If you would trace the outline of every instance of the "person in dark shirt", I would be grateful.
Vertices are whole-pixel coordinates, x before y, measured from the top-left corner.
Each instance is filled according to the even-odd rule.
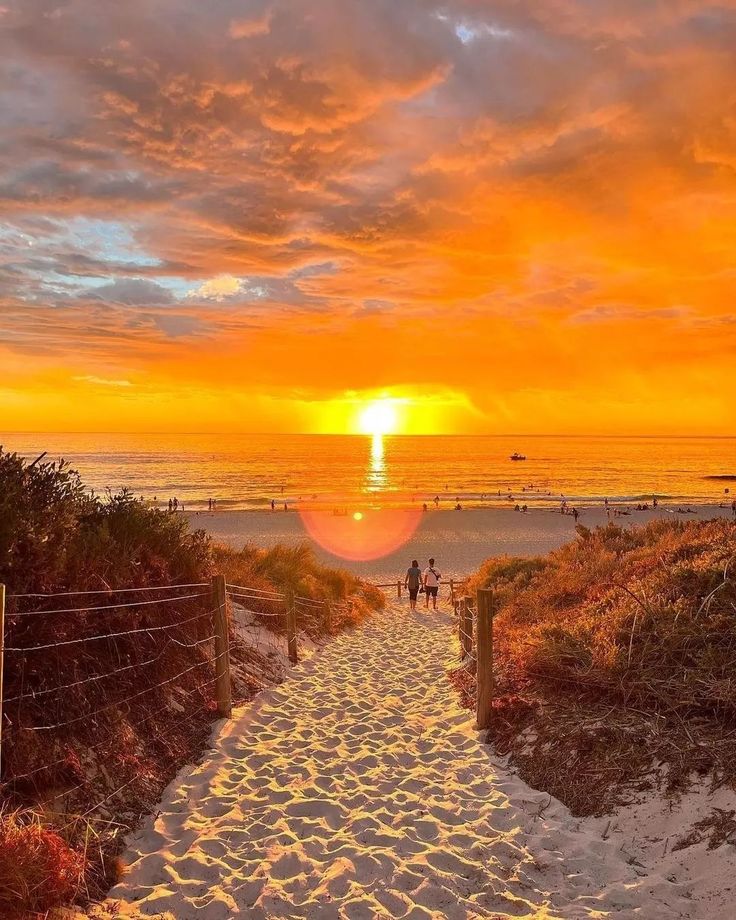
[[[413,560],[406,574],[404,585],[408,589],[410,601],[410,608],[415,611],[418,593],[422,580],[422,573],[417,560]]]

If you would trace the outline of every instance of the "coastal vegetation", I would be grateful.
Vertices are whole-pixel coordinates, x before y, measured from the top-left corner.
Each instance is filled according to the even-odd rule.
[[[707,775],[715,785],[736,782],[736,522],[714,520],[701,522],[659,521],[631,529],[610,525],[592,531],[578,526],[577,539],[541,558],[490,558],[470,581],[470,591],[487,587],[494,589],[494,716],[489,738],[500,752],[510,754],[529,785],[553,793],[579,815],[604,813],[655,782],[670,790],[683,789],[695,775]],[[452,676],[470,704],[475,693],[473,672],[461,667]]]
[[[191,531],[184,516],[155,510],[128,492],[93,496],[69,466],[40,458],[33,464],[0,448],[0,583],[6,584],[5,663],[0,808],[0,914],[5,918],[40,916],[56,905],[100,893],[116,878],[118,854],[123,836],[155,802],[181,765],[197,757],[216,717],[212,688],[212,643],[208,641],[209,581],[214,572],[264,594],[248,603],[264,629],[283,629],[266,594],[293,592],[308,601],[329,601],[336,613],[329,620],[311,615],[301,626],[316,640],[353,624],[384,603],[381,593],[351,575],[320,566],[306,547],[234,550],[213,545],[203,531]],[[234,668],[234,701],[245,700],[274,676],[265,655],[248,646],[245,634],[231,627],[231,652],[235,661],[247,661],[249,680],[241,679]],[[173,587],[163,594],[145,592],[164,585]]]

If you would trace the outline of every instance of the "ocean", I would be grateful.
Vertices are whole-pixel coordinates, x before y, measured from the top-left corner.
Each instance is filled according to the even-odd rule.
[[[363,505],[371,507],[415,507],[439,497],[441,507],[509,506],[509,496],[532,507],[558,505],[563,495],[572,505],[598,504],[606,497],[613,501],[650,501],[654,495],[665,501],[719,504],[736,494],[736,438],[493,436],[349,436],[323,435],[6,433],[0,436],[4,449],[34,458],[46,450],[48,459],[65,458],[81,475],[86,485],[98,493],[125,488],[164,507],[173,496],[189,510],[204,509],[213,497],[220,509],[265,509],[273,499],[279,505],[310,504],[331,509]],[[510,460],[517,451],[527,459]]]

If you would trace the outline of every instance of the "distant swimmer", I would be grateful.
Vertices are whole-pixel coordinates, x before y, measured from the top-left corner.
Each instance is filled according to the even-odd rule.
[[[453,510],[459,511],[463,511],[461,503],[458,502],[455,506],[455,509]]]

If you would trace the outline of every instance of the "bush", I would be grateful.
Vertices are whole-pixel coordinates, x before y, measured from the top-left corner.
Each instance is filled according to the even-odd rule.
[[[333,634],[358,623],[374,610],[381,609],[385,603],[385,597],[380,590],[362,581],[347,571],[327,567],[318,562],[311,549],[306,543],[293,547],[281,545],[265,550],[249,545],[240,550],[234,550],[226,546],[213,546],[213,564],[216,570],[226,575],[228,583],[282,593],[291,593],[298,597],[325,602],[330,605],[331,615],[328,622],[323,609],[305,607],[299,611],[299,623],[313,638],[328,632]],[[249,607],[269,614],[281,608],[280,604],[265,599],[249,601]]]
[[[713,771],[717,780],[736,784],[736,622],[736,523],[722,519],[702,522],[659,521],[626,530],[611,524],[593,531],[579,527],[577,539],[544,558],[521,560],[489,559],[472,580],[469,588],[492,587],[498,604],[494,624],[494,663],[497,691],[497,718],[493,732],[496,744],[524,760],[526,779],[552,791],[583,814],[614,802],[609,792],[617,777],[626,783],[637,782],[653,762],[667,763],[671,784],[684,782],[691,770]],[[576,778],[581,785],[572,796],[569,764],[584,754],[585,768]],[[519,736],[529,728],[537,742],[529,749]],[[521,698],[525,705],[506,706],[507,701]]]
[[[68,469],[65,463],[39,462],[28,464],[18,455],[4,452],[0,449],[0,579],[16,593],[115,588],[201,580],[209,571],[210,561],[208,540],[203,531],[189,532],[186,519],[147,507],[126,491],[100,499],[87,493],[77,473]]]
[[[82,888],[85,863],[84,855],[74,850],[58,833],[50,830],[31,812],[0,811],[0,915],[7,920],[19,920],[30,915],[41,915],[59,903],[71,901]]]
[[[655,522],[645,527],[625,530],[612,525],[591,532],[581,528],[577,540],[552,553],[546,560],[529,560],[512,567],[486,562],[475,583],[498,588],[499,611],[494,628],[500,662],[511,680],[557,679],[574,682],[577,691],[622,700],[628,704],[677,712],[688,717],[696,715],[736,717],[736,688],[729,679],[736,667],[736,578],[736,525],[726,520],[702,522]]]

